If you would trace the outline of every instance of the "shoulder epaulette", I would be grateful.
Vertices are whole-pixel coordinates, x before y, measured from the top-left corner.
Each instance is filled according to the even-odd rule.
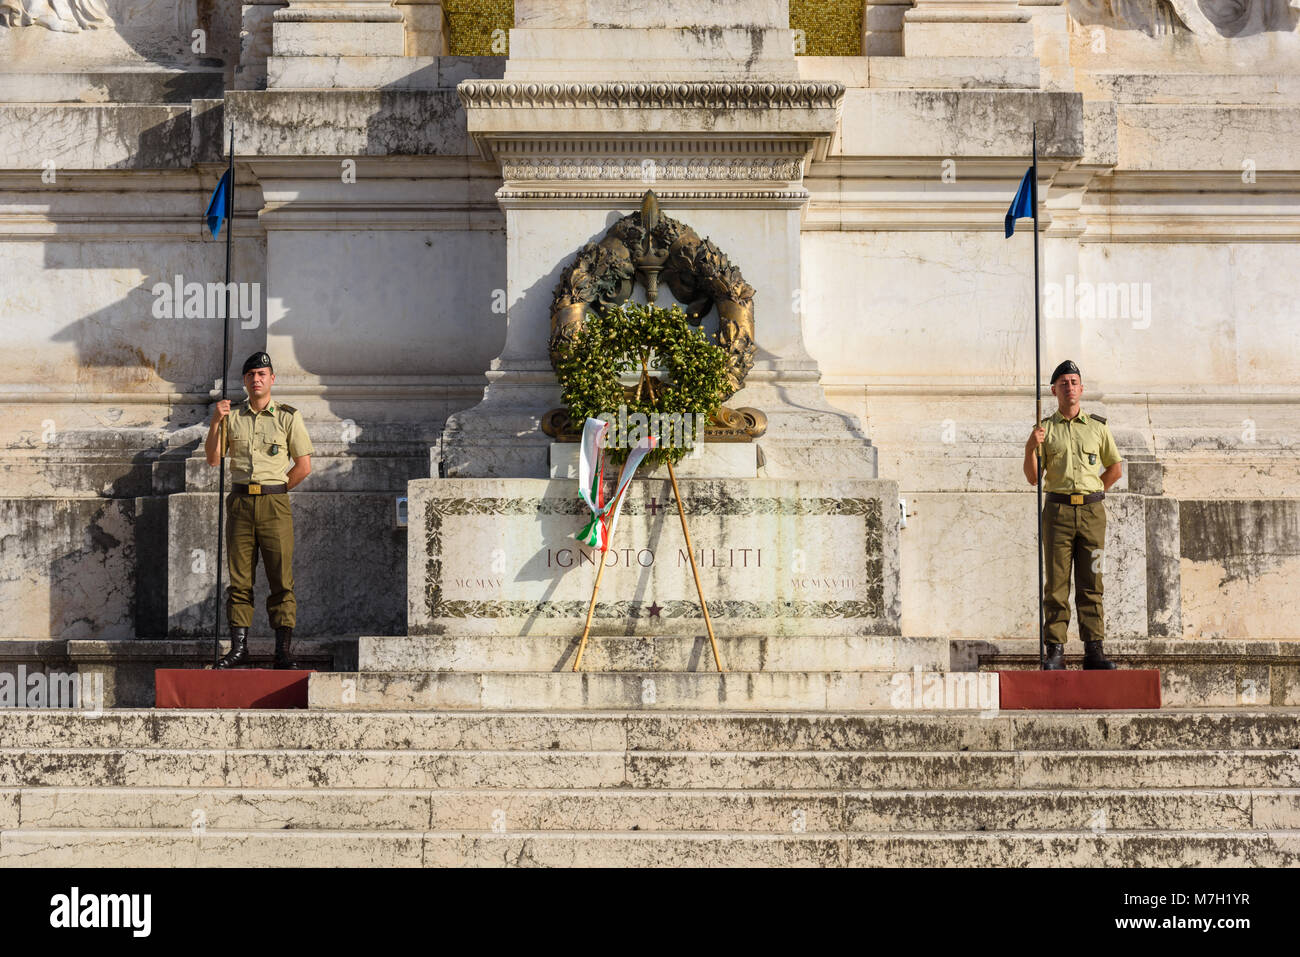
[[[1090,413],[1090,417],[1101,423],[1106,424],[1107,420],[1106,418],[1100,415],[1094,413]]]
[[[297,412],[296,408],[292,406],[287,404],[282,403],[277,407],[281,410],[291,415]]]

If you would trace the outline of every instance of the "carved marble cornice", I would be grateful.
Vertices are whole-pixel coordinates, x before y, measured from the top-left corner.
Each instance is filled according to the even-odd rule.
[[[520,180],[647,181],[647,168],[653,171],[653,181],[799,181],[803,174],[802,158],[702,156],[691,157],[673,156],[643,160],[638,156],[566,156],[510,157],[502,160],[502,175],[505,180]]]
[[[748,82],[688,81],[664,82],[526,83],[498,80],[468,80],[459,84],[458,93],[466,109],[573,108],[618,109],[719,109],[738,110],[839,109],[846,87],[840,82]]]
[[[502,187],[495,196],[503,209],[535,206],[548,209],[633,206],[645,186],[638,181],[619,189],[567,189]],[[804,188],[738,189],[679,189],[668,187],[656,187],[656,194],[665,199],[681,204],[689,204],[693,209],[726,208],[780,209],[801,209],[808,200],[809,192]]]
[[[740,182],[773,184],[777,189],[801,183],[805,161],[827,156],[838,124],[846,87],[841,82],[732,82],[724,81],[636,82],[521,82],[501,80],[465,80],[456,89],[466,113],[468,131],[484,159],[501,163],[506,185],[543,183],[567,191],[579,184],[628,183],[630,189],[664,181],[724,191]],[[502,199],[523,195],[507,189]],[[654,166],[654,177],[646,177],[645,166]]]

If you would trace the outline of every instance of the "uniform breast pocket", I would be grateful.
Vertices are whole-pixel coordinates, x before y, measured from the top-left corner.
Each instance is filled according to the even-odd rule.
[[[228,444],[229,452],[232,456],[244,456],[248,454],[250,448],[250,444],[248,438],[239,438],[231,437]]]
[[[1090,467],[1098,465],[1100,461],[1100,446],[1096,443],[1084,443],[1082,450],[1083,461]]]

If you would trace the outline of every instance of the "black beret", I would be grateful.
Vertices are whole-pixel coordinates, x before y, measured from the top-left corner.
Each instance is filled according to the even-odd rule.
[[[1071,360],[1067,359],[1057,366],[1053,372],[1050,380],[1051,384],[1055,384],[1056,380],[1062,376],[1068,374],[1073,374],[1081,376],[1078,366]]]
[[[266,352],[258,351],[249,356],[244,362],[241,374],[247,374],[252,370],[265,367],[272,368],[272,364],[270,356]]]

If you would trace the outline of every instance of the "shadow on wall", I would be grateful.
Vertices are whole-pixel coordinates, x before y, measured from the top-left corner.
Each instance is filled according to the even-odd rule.
[[[294,570],[297,611],[296,634],[305,637],[406,633],[406,532],[394,526],[393,496],[381,493],[315,492],[294,496]],[[217,501],[212,494],[186,493],[166,498],[168,514],[167,549],[162,553],[169,590],[166,634],[171,638],[211,637],[214,618],[215,540]],[[265,568],[259,557],[254,574],[253,637],[267,637],[273,634],[266,611],[268,589]],[[223,605],[222,622],[224,633],[227,622]]]
[[[415,80],[426,87],[441,83],[440,90],[380,89],[365,124],[365,146],[355,158],[356,188],[376,188],[364,182],[368,174],[392,175],[377,166],[383,156],[412,156],[447,161],[446,181],[393,180],[394,200],[374,199],[374,206],[394,201],[404,208],[393,212],[395,222],[412,213],[428,217],[422,228],[360,228],[287,233],[276,238],[274,250],[277,315],[269,331],[277,339],[291,339],[297,365],[324,383],[321,397],[336,420],[361,426],[339,454],[418,452],[424,471],[409,478],[428,477],[428,447],[438,440],[447,418],[480,402],[490,364],[505,348],[506,234],[504,227],[484,228],[484,218],[500,214],[493,195],[500,185],[499,174],[480,164],[466,132],[467,120],[453,86],[458,78],[499,78],[504,72],[504,57],[441,57],[422,71],[436,74]],[[403,376],[413,382],[386,392],[383,379]],[[418,421],[410,421],[411,398],[425,403]]]
[[[194,177],[192,239],[160,238],[136,242],[62,237],[43,246],[45,269],[92,275],[91,268],[142,276],[120,300],[60,326],[49,341],[74,344],[79,368],[90,370],[98,393],[172,391],[193,397],[176,403],[165,400],[165,421],[113,433],[111,423],[61,435],[71,486],[119,501],[86,500],[86,508],[115,510],[111,522],[73,507],[65,512],[90,538],[50,558],[51,536],[40,536],[40,567],[48,569],[49,634],[58,637],[115,637],[205,634],[211,628],[211,583],[189,595],[193,550],[215,543],[215,502],[209,494],[185,496],[184,462],[198,445],[211,407],[206,399],[221,346],[221,320],[186,317],[187,283],[221,282],[225,244],[203,231],[201,216],[219,171]],[[290,337],[303,369],[326,380],[325,404],[340,419],[368,423],[380,455],[412,455],[411,430],[385,431],[394,393],[351,387],[330,395],[329,376],[359,379],[393,373],[338,340],[368,336],[382,358],[385,329],[398,329],[404,340],[430,326],[455,333],[429,337],[428,366],[440,370],[428,391],[428,416],[417,427],[431,436],[417,453],[427,476],[427,449],[451,411],[478,403],[487,363],[503,349],[506,317],[492,307],[505,286],[505,229],[448,226],[434,200],[429,230],[359,230],[340,241],[337,231],[293,236],[335,244],[343,262],[308,261],[322,273],[306,284],[301,276],[277,275],[276,338]],[[393,531],[391,494],[358,494],[345,480],[339,487],[326,484],[297,499],[300,627],[304,635],[402,632],[405,626],[405,534]],[[262,202],[248,186],[240,186],[233,279],[259,283],[256,327],[244,330],[232,322],[230,389],[238,397],[242,356],[266,345],[268,284],[265,238],[252,219]],[[409,115],[413,104],[446,110],[446,98],[418,98],[388,90],[367,129],[367,155],[417,154],[418,128],[455,122],[464,131],[464,116],[454,95],[454,115]],[[111,168],[133,170],[192,168],[194,162],[192,117],[186,113],[132,132],[132,156]],[[208,125],[208,140],[219,136],[222,110],[212,110],[193,119]],[[102,421],[120,410],[98,405],[77,410]],[[184,499],[212,500],[211,522]],[[448,154],[463,177],[464,135],[459,149]],[[347,274],[348,264],[371,264],[371,276]],[[339,349],[362,361],[340,372]],[[209,555],[201,575],[214,580],[215,555]],[[84,609],[76,621],[52,604]],[[162,197],[163,216],[181,205]],[[352,458],[355,452],[338,444],[336,458]],[[209,144],[200,161],[219,163]],[[264,625],[264,583],[257,613]],[[34,518],[14,513],[20,529]],[[385,597],[366,594],[380,582]],[[173,299],[179,274],[181,310]],[[61,508],[59,499],[30,500]],[[490,182],[483,193],[495,208]],[[450,202],[464,209],[464,193]]]
[[[148,66],[191,71],[201,75],[215,69],[229,76],[238,57],[241,16],[241,4],[210,0],[68,0],[54,4],[46,0],[0,0],[0,60],[13,64],[31,63],[33,72],[44,72],[54,63],[62,70]],[[130,77],[108,78],[123,85],[107,91],[111,102],[133,102],[120,94],[129,91]],[[184,77],[177,77],[177,92],[186,87]]]
[[[0,638],[133,638],[132,612],[135,590],[134,502],[130,499],[74,498],[13,498],[0,500],[0,568]],[[40,535],[31,535],[31,529],[40,529]]]

